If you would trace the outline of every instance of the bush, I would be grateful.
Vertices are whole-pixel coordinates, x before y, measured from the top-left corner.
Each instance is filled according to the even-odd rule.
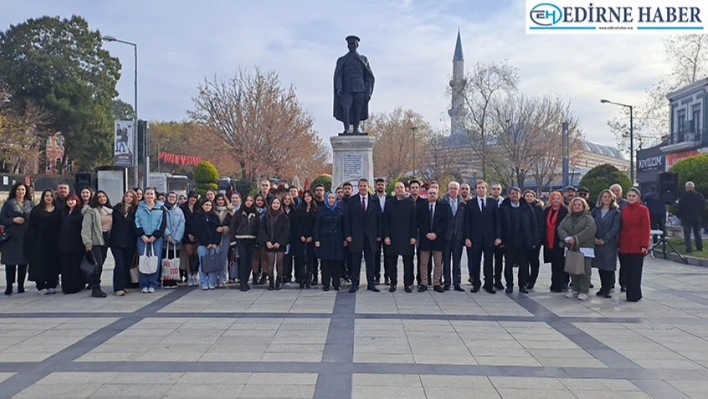
[[[202,161],[194,168],[194,179],[197,184],[210,183],[218,183],[219,175],[214,165],[207,161]]]
[[[685,192],[685,184],[688,180],[694,182],[697,191],[702,193],[704,197],[708,197],[708,154],[703,154],[680,160],[668,170],[672,172],[678,173],[678,190],[677,192],[679,196]],[[671,213],[675,214],[678,208],[677,204],[672,204],[669,209]],[[708,214],[704,209],[703,220],[707,220]]]
[[[311,182],[310,186],[313,191],[314,187],[319,184],[323,184],[326,192],[331,190],[332,184],[332,179],[331,175],[320,175],[315,179]]]
[[[605,189],[609,189],[610,186],[614,184],[621,184],[624,194],[633,186],[628,176],[613,166],[608,164],[603,164],[597,166],[584,175],[580,182],[580,186],[584,186],[588,188],[590,192],[590,200],[595,201],[600,192]]]

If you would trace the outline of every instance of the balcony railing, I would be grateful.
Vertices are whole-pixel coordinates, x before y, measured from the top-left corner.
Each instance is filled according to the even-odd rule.
[[[685,129],[678,131],[673,131],[669,138],[669,143],[671,144],[692,143],[696,145],[708,145],[708,129],[703,128],[699,130],[693,129]]]

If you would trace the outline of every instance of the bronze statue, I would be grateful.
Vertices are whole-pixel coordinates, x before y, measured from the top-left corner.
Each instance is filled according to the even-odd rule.
[[[367,134],[359,132],[359,122],[368,119],[368,103],[373,92],[374,84],[374,76],[367,58],[357,52],[360,39],[356,36],[347,36],[347,40],[349,52],[337,60],[334,76],[334,118],[344,123],[344,135],[349,134],[350,125],[354,126],[351,134]]]

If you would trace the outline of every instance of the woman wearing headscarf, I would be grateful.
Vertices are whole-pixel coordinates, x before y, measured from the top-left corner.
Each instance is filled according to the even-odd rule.
[[[180,260],[180,268],[187,276],[187,287],[197,286],[199,265],[199,258],[197,252],[197,240],[193,230],[192,222],[195,216],[199,211],[198,198],[198,194],[194,191],[190,191],[187,200],[181,207],[185,220],[185,229],[182,242],[182,248]]]
[[[614,195],[608,188],[600,193],[596,207],[592,210],[591,214],[595,220],[597,228],[595,238],[595,257],[592,262],[592,266],[598,268],[598,272],[601,280],[601,288],[596,295],[611,298],[611,290],[615,281],[615,273],[617,261],[618,245],[618,241],[621,224],[621,214]]]
[[[628,302],[636,302],[642,299],[641,283],[644,258],[650,246],[650,217],[648,208],[640,203],[641,194],[639,190],[635,188],[631,188],[627,193],[627,204],[622,211],[621,224],[621,228],[619,238],[619,258],[621,267],[625,268],[626,296]]]
[[[241,292],[250,290],[250,286],[248,283],[248,277],[253,264],[252,260],[254,255],[256,240],[259,229],[260,217],[254,205],[254,200],[252,196],[248,195],[245,199],[242,206],[232,217],[230,229],[233,233],[241,259],[239,264],[240,288]],[[255,277],[257,272],[254,268],[253,272]]]
[[[265,249],[267,256],[267,262],[264,264],[263,269],[269,279],[269,286],[268,290],[280,290],[283,276],[283,263],[285,250],[290,239],[290,221],[288,217],[282,210],[282,203],[279,197],[274,197],[269,205],[269,209],[259,226],[258,242],[261,247]],[[276,265],[278,278],[274,285],[274,265]]]
[[[0,212],[0,222],[4,227],[4,231],[8,231],[10,235],[9,239],[2,244],[1,261],[5,266],[6,282],[6,289],[5,294],[10,296],[13,292],[13,285],[15,281],[15,277],[17,272],[18,293],[25,293],[24,284],[27,272],[27,260],[25,256],[24,243],[24,236],[26,232],[29,218],[33,203],[28,196],[28,187],[21,183],[16,183],[11,189],[9,193],[8,200],[4,203]]]
[[[344,224],[344,215],[343,208],[338,206],[336,194],[330,191],[325,194],[324,206],[319,209],[316,214],[314,230],[314,238],[318,257],[323,262],[321,263],[323,291],[329,291],[330,281],[336,291],[339,291],[340,285],[340,266],[341,262],[344,258],[344,246],[345,244],[343,222]]]
[[[61,213],[55,205],[55,198],[52,190],[44,190],[40,203],[30,211],[29,224],[25,239],[24,247],[29,264],[29,281],[35,281],[37,290],[41,295],[54,294],[58,284],[59,266],[57,260],[59,256],[58,247],[61,219]]]
[[[596,226],[594,218],[589,213],[589,207],[586,201],[582,198],[576,197],[569,202],[570,213],[561,223],[558,228],[558,233],[564,245],[568,250],[588,248],[595,248],[595,240]],[[566,297],[582,300],[587,300],[591,277],[592,257],[584,256],[584,274],[571,274],[572,292],[567,292]]]
[[[549,195],[549,205],[544,211],[543,234],[541,235],[544,247],[544,263],[551,263],[551,281],[550,292],[561,292],[566,289],[569,281],[569,276],[564,270],[565,261],[564,248],[560,243],[561,239],[558,234],[557,228],[561,222],[567,215],[568,211],[563,202],[563,198],[560,192],[554,191]]]
[[[184,237],[185,225],[185,217],[183,211],[177,204],[177,194],[173,191],[166,196],[166,202],[163,204],[166,211],[166,220],[167,222],[164,240],[168,243],[163,246],[163,259],[169,258],[170,254],[169,250],[172,250],[173,256],[180,257],[180,253],[181,243]],[[177,288],[178,280],[164,280],[164,275],[162,284],[164,288],[173,289]]]

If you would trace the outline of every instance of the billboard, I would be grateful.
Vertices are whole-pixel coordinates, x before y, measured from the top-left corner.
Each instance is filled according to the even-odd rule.
[[[131,167],[133,164],[133,152],[134,148],[133,143],[134,121],[115,121],[114,154],[114,166]]]

